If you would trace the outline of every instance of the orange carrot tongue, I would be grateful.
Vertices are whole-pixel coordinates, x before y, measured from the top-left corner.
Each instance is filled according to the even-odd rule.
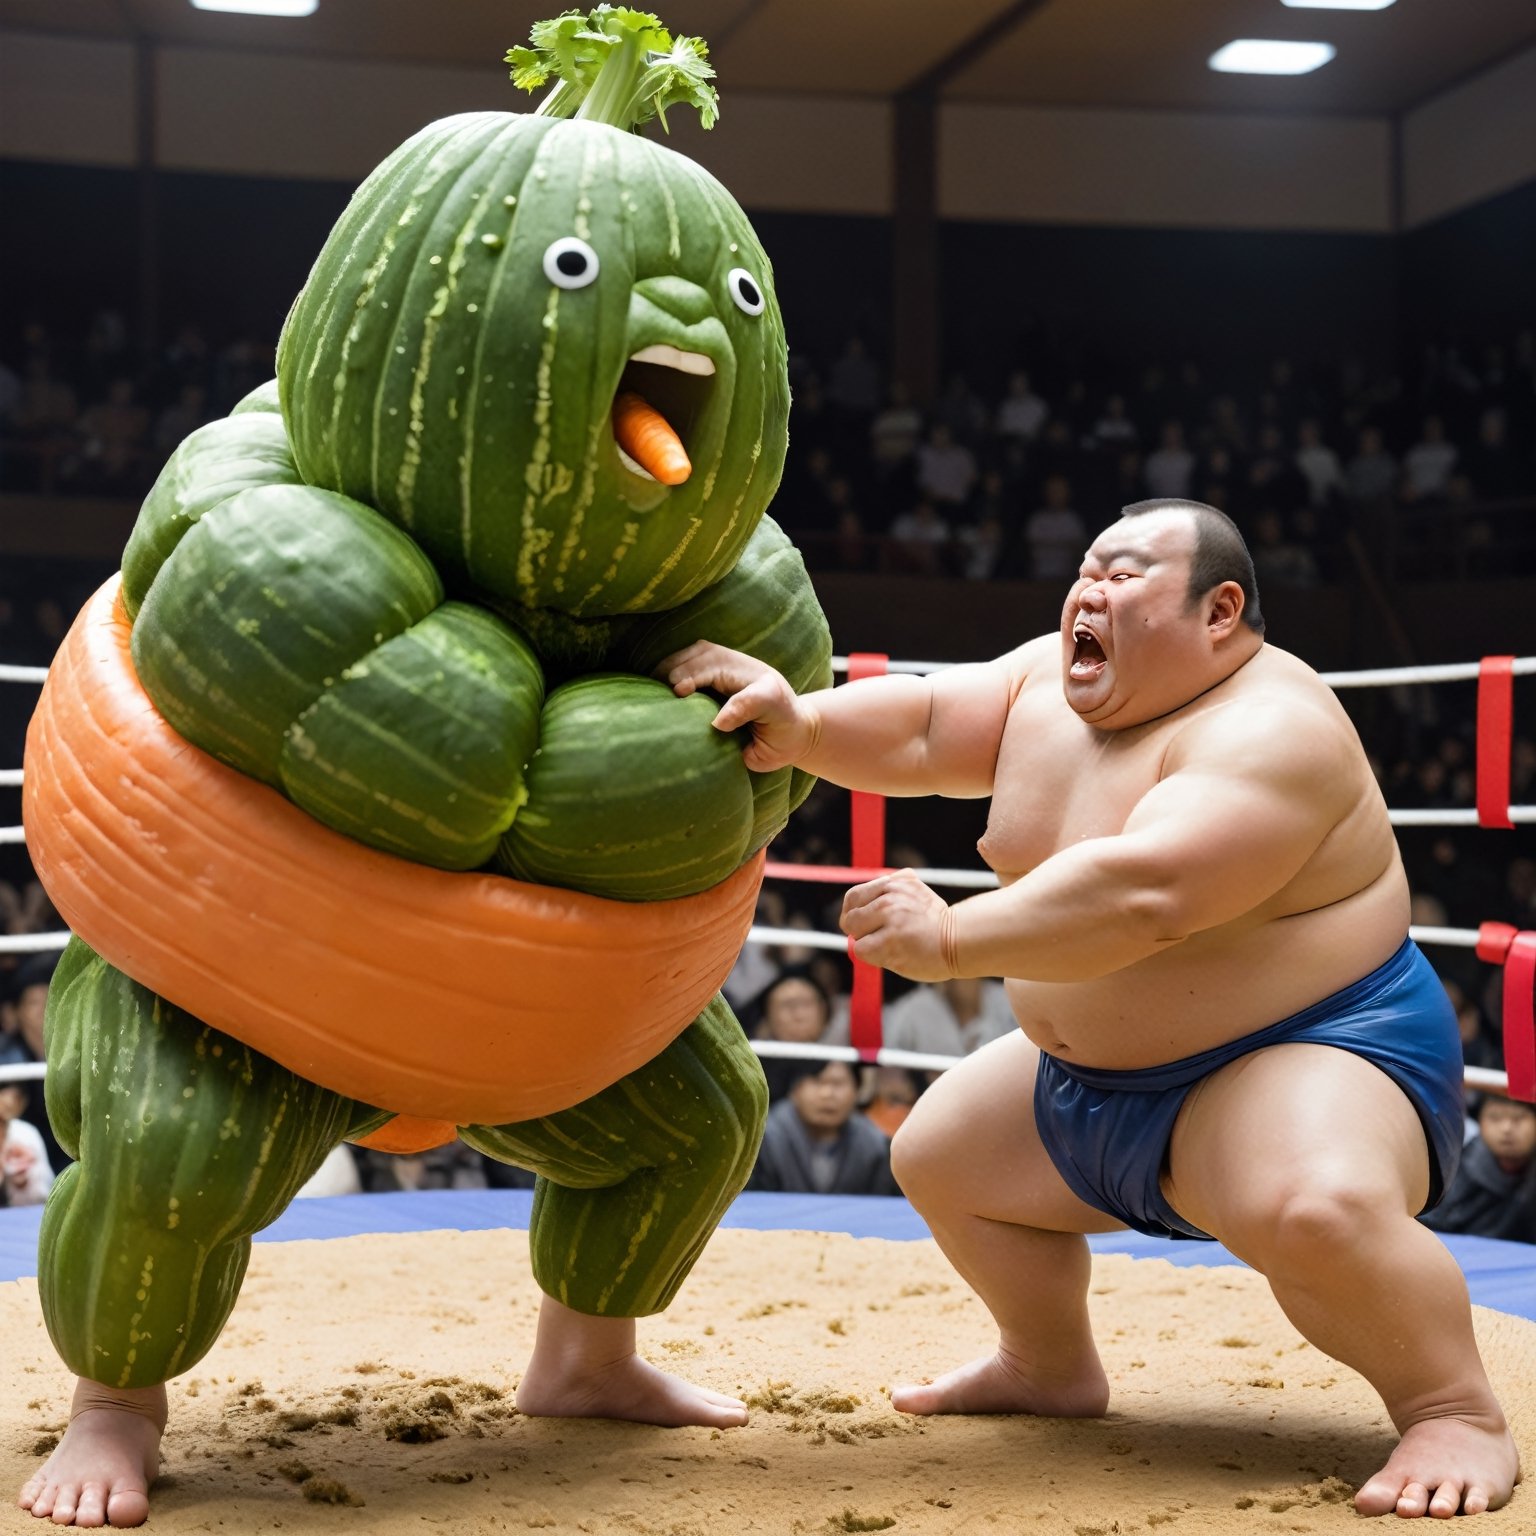
[[[657,480],[668,485],[681,485],[691,475],[691,463],[680,438],[664,417],[634,391],[623,391],[616,396],[612,412],[613,431],[619,446]]]

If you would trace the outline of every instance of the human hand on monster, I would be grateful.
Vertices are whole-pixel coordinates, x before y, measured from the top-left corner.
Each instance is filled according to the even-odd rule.
[[[664,659],[655,670],[681,698],[705,688],[728,697],[713,721],[715,728],[723,732],[749,727],[753,739],[742,755],[749,770],[763,774],[798,763],[814,749],[820,735],[820,717],[809,701],[796,695],[784,678],[766,662],[708,641],[700,641]]]

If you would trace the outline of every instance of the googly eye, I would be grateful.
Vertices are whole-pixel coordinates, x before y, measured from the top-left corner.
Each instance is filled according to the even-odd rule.
[[[743,268],[737,267],[730,271],[727,278],[727,285],[734,303],[746,314],[755,316],[761,314],[765,307],[765,298],[756,280]]]
[[[599,274],[599,260],[597,252],[585,241],[573,236],[556,240],[546,249],[543,260],[543,270],[549,281],[558,287],[569,290],[582,288],[592,283]]]

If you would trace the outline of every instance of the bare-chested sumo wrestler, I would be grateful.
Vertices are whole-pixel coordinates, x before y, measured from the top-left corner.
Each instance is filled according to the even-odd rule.
[[[1059,629],[986,664],[862,681],[798,699],[759,662],[701,643],[663,664],[677,693],[707,687],[729,696],[715,724],[753,730],[746,765],[762,772],[790,762],[842,785],[887,794],[993,797],[981,850],[1002,886],[950,905],[906,870],[850,890],[841,919],[861,958],[915,979],[1005,976],[1022,1032],[983,1047],[925,1094],[894,1140],[897,1179],[1000,1327],[997,1352],[891,1398],[905,1412],[1103,1414],[1110,1393],[1088,1324],[1089,1234],[1119,1229],[1217,1239],[1267,1277],[1286,1315],[1315,1346],[1362,1373],[1380,1394],[1401,1438],[1391,1458],[1356,1494],[1360,1513],[1445,1517],[1500,1507],[1520,1477],[1517,1452],[1476,1350],[1466,1286],[1453,1257],[1415,1218],[1445,1191],[1461,1147],[1461,1061],[1456,1022],[1431,968],[1407,937],[1409,893],[1385,806],[1349,717],[1310,667],[1265,642],[1251,560],[1234,525],[1214,508],[1168,501],[1136,504],[1092,543],[1066,601]]]

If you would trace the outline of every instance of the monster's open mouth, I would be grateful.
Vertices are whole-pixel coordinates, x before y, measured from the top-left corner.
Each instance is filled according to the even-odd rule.
[[[685,482],[693,470],[687,449],[692,431],[702,416],[712,390],[716,364],[707,356],[659,343],[635,352],[626,364],[613,402],[612,425],[620,460],[626,469],[643,478],[674,486]]]

